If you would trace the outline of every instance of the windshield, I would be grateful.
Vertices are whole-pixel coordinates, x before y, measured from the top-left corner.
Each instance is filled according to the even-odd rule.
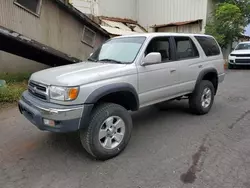
[[[147,37],[128,37],[124,38],[116,38],[112,39],[105,43],[97,50],[92,54],[88,60],[93,61],[105,61],[110,62],[127,64],[132,63],[135,59],[140,49],[146,38]]]
[[[238,45],[235,49],[236,50],[250,50],[250,43],[242,43]]]

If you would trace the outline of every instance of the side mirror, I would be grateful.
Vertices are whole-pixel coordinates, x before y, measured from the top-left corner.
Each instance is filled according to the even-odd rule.
[[[143,59],[142,66],[151,65],[153,64],[160,63],[162,60],[161,54],[157,52],[152,52],[150,53]]]

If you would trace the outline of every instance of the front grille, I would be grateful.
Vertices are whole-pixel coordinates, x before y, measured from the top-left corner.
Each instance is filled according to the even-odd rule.
[[[29,85],[34,88],[35,87],[39,90],[44,91],[42,92],[46,92],[46,87],[44,86],[42,86],[32,82],[30,82]]]
[[[250,59],[237,59],[236,58],[235,63],[250,63]]]
[[[240,57],[250,57],[250,54],[231,54],[231,56]]]
[[[41,99],[42,100],[48,100],[48,90],[47,86],[46,86],[42,84],[31,81],[30,80],[28,87],[28,89],[29,93],[37,98]]]

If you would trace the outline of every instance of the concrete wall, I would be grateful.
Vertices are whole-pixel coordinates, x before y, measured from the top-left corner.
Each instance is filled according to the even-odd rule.
[[[0,52],[0,72],[19,73],[24,72],[36,72],[36,71],[44,69],[49,68],[49,67],[43,64],[33,61],[27,59],[11,54],[1,51]]]
[[[98,2],[97,0],[70,0],[69,2],[76,8],[82,12],[86,14],[89,14],[97,16],[99,15],[99,11]]]
[[[77,58],[81,59],[85,59],[92,52],[93,48],[87,45],[81,41],[83,33],[84,23],[80,21],[67,12],[58,5],[55,1],[51,0],[42,0],[41,12],[39,16],[34,15],[13,3],[14,0],[1,0],[0,7],[0,25],[8,29],[15,31],[24,35],[39,42],[47,45],[58,50]],[[97,32],[96,39],[94,47],[99,46],[103,41],[101,33]]]
[[[207,19],[209,19],[212,15],[212,14],[215,9],[215,0],[207,0]]]

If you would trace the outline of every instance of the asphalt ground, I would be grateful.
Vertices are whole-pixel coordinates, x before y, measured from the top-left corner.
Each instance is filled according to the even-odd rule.
[[[96,161],[90,158],[83,149],[76,133],[66,134],[57,134],[40,131],[21,115],[16,107],[8,107],[0,112],[0,188],[184,188],[194,187],[201,188],[250,188],[250,97],[250,70],[234,70],[227,72],[226,79],[219,87],[219,91],[210,113],[204,116],[196,116],[189,113],[187,100],[170,102],[164,110],[159,110],[154,107],[145,108],[138,112],[133,114],[134,129],[130,143],[124,152],[116,158],[104,162]]]

